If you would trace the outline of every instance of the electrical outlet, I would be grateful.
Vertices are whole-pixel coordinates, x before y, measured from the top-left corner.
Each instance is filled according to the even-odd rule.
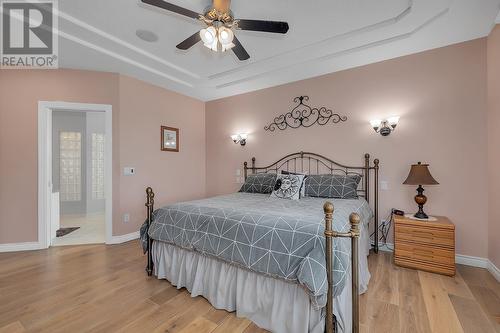
[[[241,176],[241,169],[236,169],[236,173],[235,171],[236,176]]]
[[[125,213],[123,216],[123,221],[124,223],[128,223],[130,220],[130,215],[129,213]]]

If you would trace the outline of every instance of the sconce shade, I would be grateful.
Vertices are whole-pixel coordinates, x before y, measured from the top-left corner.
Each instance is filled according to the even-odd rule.
[[[435,185],[439,184],[433,177],[430,172],[428,168],[429,164],[422,164],[419,161],[418,164],[412,164],[409,174],[407,179],[402,183],[408,185]]]

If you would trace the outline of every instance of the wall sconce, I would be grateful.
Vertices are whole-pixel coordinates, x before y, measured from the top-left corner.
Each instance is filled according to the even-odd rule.
[[[383,136],[387,136],[392,133],[395,129],[399,121],[400,116],[393,116],[395,117],[391,117],[386,120],[371,120],[370,123],[373,128],[376,132],[381,134]]]
[[[241,134],[235,134],[231,136],[232,139],[235,144],[239,144],[238,143],[242,146],[245,146],[246,142],[247,137],[248,139],[248,134],[244,133],[239,133]]]

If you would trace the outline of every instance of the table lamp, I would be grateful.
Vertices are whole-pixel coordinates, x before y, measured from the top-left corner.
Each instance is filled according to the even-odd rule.
[[[423,211],[423,206],[427,201],[427,197],[423,194],[424,190],[422,185],[435,185],[439,184],[432,176],[428,168],[429,165],[418,162],[418,164],[411,165],[411,168],[407,179],[402,183],[408,185],[418,185],[417,191],[417,195],[415,197],[415,202],[417,203],[419,210],[414,216],[415,218],[422,219],[428,219],[428,215]]]

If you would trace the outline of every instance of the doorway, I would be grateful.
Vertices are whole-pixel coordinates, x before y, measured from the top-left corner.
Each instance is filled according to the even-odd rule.
[[[39,102],[39,239],[44,247],[66,245],[109,243],[111,239],[112,212],[111,169],[112,158],[111,131],[111,106],[91,104],[56,102]]]

